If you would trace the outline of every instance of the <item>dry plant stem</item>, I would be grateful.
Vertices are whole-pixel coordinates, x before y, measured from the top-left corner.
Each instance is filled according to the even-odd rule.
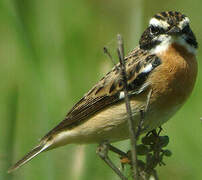
[[[121,76],[123,81],[124,89],[125,101],[128,118],[129,131],[130,137],[131,146],[132,160],[132,164],[133,174],[134,180],[138,180],[139,179],[138,174],[137,160],[136,145],[136,134],[134,122],[132,117],[132,113],[130,105],[130,102],[128,94],[127,78],[125,66],[124,55],[124,50],[123,41],[121,35],[118,34],[117,39],[118,37],[118,54],[120,63],[121,71]]]
[[[107,143],[103,143],[99,145],[97,149],[97,153],[101,159],[103,159],[108,166],[122,179],[120,180],[127,180],[127,179],[122,173],[114,164],[110,159],[108,156],[109,144]]]
[[[107,47],[105,47],[103,48],[105,55],[106,53],[116,68],[116,64],[115,61],[108,50]]]
[[[108,144],[108,146],[109,150],[121,156],[122,157],[127,157],[127,153],[126,153],[115,147],[110,144]]]
[[[145,112],[142,110],[140,110],[140,123],[139,121],[138,126],[136,134],[136,139],[138,139],[140,135],[142,128],[142,127],[144,120]]]
[[[150,90],[147,96],[146,106],[145,106],[144,110],[140,110],[140,121],[138,125],[137,133],[136,134],[136,135],[137,140],[141,132],[143,123],[144,123],[145,113],[147,112],[150,101],[151,93],[152,95],[152,90]]]

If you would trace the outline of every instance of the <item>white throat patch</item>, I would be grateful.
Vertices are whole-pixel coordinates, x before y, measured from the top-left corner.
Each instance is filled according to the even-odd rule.
[[[157,54],[162,53],[168,49],[169,45],[173,44],[171,43],[176,43],[180,45],[185,47],[189,53],[196,54],[196,49],[187,43],[185,40],[186,37],[181,36],[177,38],[173,38],[172,36],[166,35],[161,35],[156,39],[158,40],[162,43],[159,44],[154,48],[149,51],[153,54]]]
[[[171,36],[167,35],[160,35],[158,38],[158,39],[161,43],[157,45],[157,46],[150,50],[150,51],[152,54],[156,54],[164,52],[169,46],[173,41]]]

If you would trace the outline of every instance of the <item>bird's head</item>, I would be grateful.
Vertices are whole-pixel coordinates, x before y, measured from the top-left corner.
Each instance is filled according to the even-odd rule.
[[[194,53],[195,53],[196,50],[198,46],[195,36],[192,31],[189,24],[190,22],[188,17],[178,12],[170,11],[166,11],[168,12],[162,12],[155,15],[150,19],[148,28],[144,31],[139,42],[140,48],[143,49],[151,51],[153,53],[160,53],[165,50],[166,50],[168,46],[172,43],[177,43],[185,47],[189,52]]]

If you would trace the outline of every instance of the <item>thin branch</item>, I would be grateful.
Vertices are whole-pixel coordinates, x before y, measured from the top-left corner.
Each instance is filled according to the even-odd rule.
[[[105,54],[108,55],[109,58],[112,62],[115,67],[117,67],[115,61],[110,53],[107,48],[108,47],[104,47],[103,49]]]
[[[115,147],[110,144],[108,144],[108,146],[109,150],[123,157],[127,157],[128,156],[127,153],[126,153]]]
[[[109,145],[108,143],[103,143],[99,145],[97,149],[97,151],[96,151],[100,158],[104,160],[107,165],[119,176],[121,180],[127,180],[127,179],[122,173],[115,165],[111,160],[108,155]]]
[[[147,96],[146,106],[145,106],[144,110],[140,110],[140,122],[139,122],[136,134],[136,135],[137,140],[140,134],[143,129],[142,128],[144,121],[146,111],[147,112],[150,101],[151,93],[152,95],[152,90],[150,90]]]
[[[134,178],[134,180],[138,180],[139,179],[138,174],[137,160],[136,143],[137,139],[136,138],[136,132],[134,123],[132,115],[132,111],[131,109],[130,102],[128,94],[127,76],[126,71],[124,57],[124,47],[122,38],[120,34],[119,33],[117,37],[118,39],[118,54],[120,63],[121,71],[121,75],[124,87],[124,89],[125,101],[128,118],[129,131],[130,137],[131,146],[132,160],[132,166]]]

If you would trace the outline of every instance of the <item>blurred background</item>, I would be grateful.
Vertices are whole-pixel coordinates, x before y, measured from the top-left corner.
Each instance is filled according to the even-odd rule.
[[[40,138],[64,118],[67,112],[113,65],[103,52],[103,47],[107,46],[115,58],[116,42],[116,33],[121,33],[125,41],[126,53],[138,45],[138,41],[151,16],[158,12],[166,10],[175,10],[185,13],[191,20],[191,26],[197,37],[199,44],[198,58],[199,70],[197,82],[191,97],[183,107],[164,127],[163,134],[169,135],[170,141],[168,148],[172,151],[173,155],[165,160],[166,166],[158,168],[160,179],[167,180],[202,180],[202,123],[200,119],[202,115],[202,62],[202,51],[199,47],[202,43],[202,22],[201,18],[202,6],[201,0],[166,0],[124,0],[79,0],[75,1],[65,0],[37,0],[33,1],[19,0],[0,0],[0,128],[0,180],[60,180],[64,179],[81,180],[109,180],[118,178],[97,156],[95,152],[97,145],[69,145],[49,152],[43,153],[22,168],[12,174],[6,174],[7,168],[37,144]],[[129,150],[128,141],[113,144],[124,150]]]

